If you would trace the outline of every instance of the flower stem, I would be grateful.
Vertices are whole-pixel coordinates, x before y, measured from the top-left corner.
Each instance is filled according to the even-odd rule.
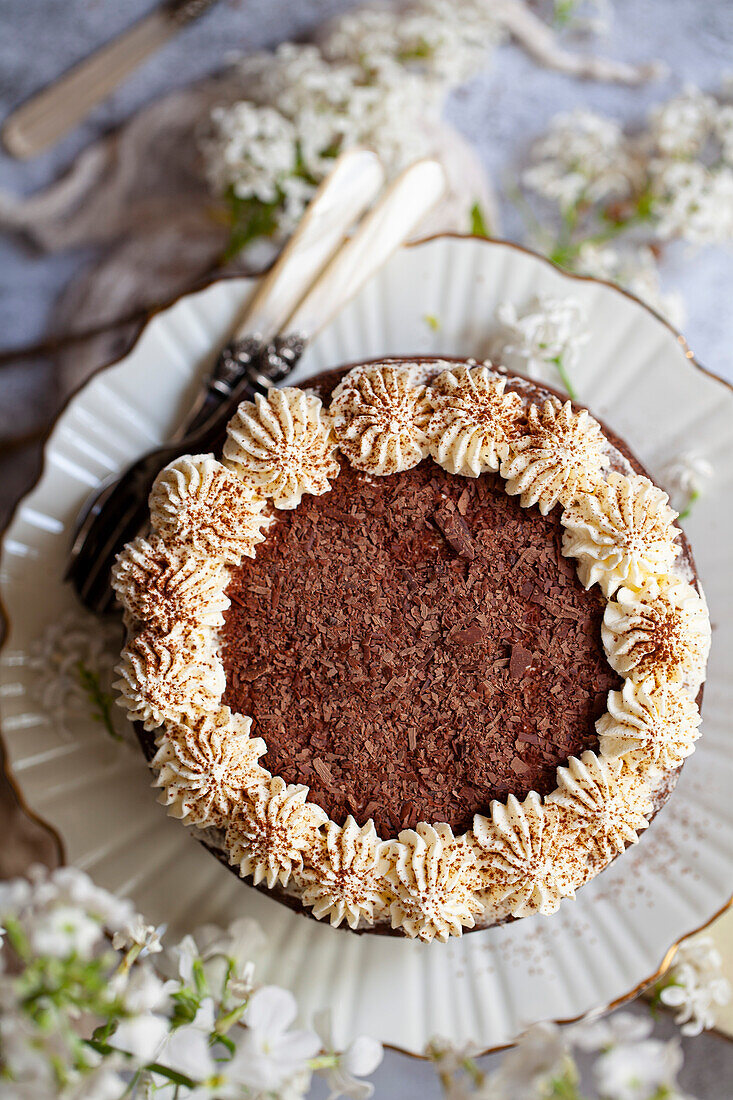
[[[558,355],[550,360],[556,368],[565,389],[571,400],[577,400],[577,396],[567,371],[563,364],[562,357]]]

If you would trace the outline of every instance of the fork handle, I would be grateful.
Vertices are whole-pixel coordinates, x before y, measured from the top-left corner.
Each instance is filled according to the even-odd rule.
[[[173,442],[179,447],[191,439],[226,421],[232,414],[233,395],[239,401],[250,399],[258,392],[262,392],[286,378],[296,366],[305,346],[304,341],[297,336],[278,337],[266,343],[252,334],[239,340],[234,340],[223,348],[197,407],[180,432],[173,438]]]
[[[7,150],[16,158],[25,159],[35,156],[57,143],[149,56],[163,46],[186,23],[200,16],[215,0],[190,0],[186,2],[169,3],[153,11],[76,65],[49,86],[36,94],[11,114],[2,127],[2,139]]]

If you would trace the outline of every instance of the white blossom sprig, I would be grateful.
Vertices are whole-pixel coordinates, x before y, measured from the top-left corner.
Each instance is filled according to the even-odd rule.
[[[113,704],[112,682],[122,640],[120,626],[114,622],[105,622],[87,613],[75,610],[50,623],[29,648],[27,661],[31,674],[30,682],[32,695],[40,709],[63,737],[71,736],[81,718],[90,718],[101,725],[108,735],[118,741],[131,737],[132,729]]]
[[[519,1037],[515,1046],[505,1054],[498,1068],[491,1072],[484,1072],[469,1051],[457,1051],[444,1041],[432,1041],[426,1052],[436,1068],[446,1100],[663,1100],[693,1100],[678,1089],[677,1076],[684,1060],[678,1040],[664,1041],[652,1037],[653,1023],[651,1017],[618,1012],[606,1018],[563,1028],[551,1023],[537,1024]]]
[[[552,119],[547,133],[535,142],[522,177],[523,192],[514,197],[525,204],[529,195],[533,241],[562,267],[616,282],[641,298],[677,325],[682,318],[679,298],[662,293],[656,270],[660,252],[667,241],[680,240],[695,246],[733,242],[733,104],[722,93],[715,97],[690,86],[652,110],[641,128],[626,131],[614,120],[584,109],[561,114]]]
[[[209,926],[173,946],[164,946],[162,929],[149,924],[126,902],[99,888],[82,872],[69,867],[50,872],[38,867],[26,878],[0,884],[0,1078],[10,1095],[45,1100],[117,1099],[147,1095],[166,1086],[174,1087],[177,1099],[213,1097],[223,1100],[269,1097],[296,1100],[307,1093],[313,1072],[327,1075],[332,1097],[343,1095],[367,1098],[372,1088],[363,1078],[373,1072],[382,1056],[379,1043],[357,1038],[343,1053],[313,1030],[293,1028],[298,1005],[290,991],[255,983],[254,962],[262,936],[254,922],[239,919],[226,931]]]
[[[716,1025],[718,1008],[728,1003],[731,998],[731,985],[723,973],[721,956],[710,936],[699,936],[683,943],[678,949],[669,970],[652,989],[651,1000],[674,1010],[675,1019],[683,1035],[694,1036]]]
[[[340,15],[319,32],[316,44],[283,44],[273,53],[259,53],[246,58],[237,67],[248,98],[215,108],[200,140],[206,173],[212,192],[224,202],[233,233],[226,259],[263,237],[281,241],[293,228],[336,155],[356,145],[375,150],[391,177],[415,159],[433,153],[447,94],[482,69],[496,46],[511,36],[545,63],[576,75],[633,83],[659,75],[654,65],[634,67],[597,58],[577,56],[561,47],[553,30],[521,0],[498,6],[490,0],[462,0],[459,19],[451,0],[408,0],[400,5],[369,3]],[[554,11],[556,26],[566,26],[578,16],[589,29],[606,0],[566,0]],[[467,202],[465,229],[486,223],[486,215],[473,198]]]

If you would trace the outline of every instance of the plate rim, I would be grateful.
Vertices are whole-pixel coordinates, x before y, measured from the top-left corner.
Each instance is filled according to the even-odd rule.
[[[69,393],[41,436],[41,460],[36,477],[13,505],[7,520],[0,530],[0,552],[23,503],[38,487],[47,472],[48,444],[62,417],[85,388],[102,373],[123,363],[135,350],[151,324],[185,298],[201,293],[219,283],[259,279],[269,270],[269,265],[254,272],[227,272],[212,275],[165,301],[154,304],[140,314],[139,328],[130,344],[123,353],[103,363]],[[478,234],[451,231],[436,233],[410,241],[402,247],[410,249],[442,240],[466,240],[513,250],[540,262],[567,280],[598,285],[613,291],[639,306],[672,334],[689,364],[711,379],[733,392],[733,384],[702,364],[695,356],[685,336],[651,306],[629,291],[605,279],[567,271],[547,257],[517,242]],[[634,999],[655,982],[668,970],[681,944],[706,929],[733,906],[733,891],[727,901],[700,925],[683,934],[666,949],[657,968],[628,991],[602,1006],[575,1016],[547,1021],[560,1026],[571,1025],[589,1015],[603,1015]],[[19,782],[10,764],[0,721],[0,768],[22,812],[52,838],[60,866],[67,864],[66,845],[58,829],[28,805]],[[0,586],[0,652],[9,639],[12,624]],[[418,1060],[430,1060],[428,1056],[388,1042],[382,1042],[385,1048]],[[473,1056],[480,1057],[510,1049],[515,1041],[483,1049]]]

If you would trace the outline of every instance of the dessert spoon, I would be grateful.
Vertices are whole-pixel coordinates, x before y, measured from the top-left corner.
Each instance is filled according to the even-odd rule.
[[[98,615],[114,611],[115,596],[110,583],[110,571],[117,553],[143,527],[147,513],[147,499],[155,478],[163,467],[182,454],[211,449],[220,443],[226,424],[240,403],[284,380],[298,362],[307,341],[317,334],[410,235],[445,191],[443,168],[435,161],[419,161],[407,168],[387,189],[350,238],[343,240],[351,224],[366,208],[383,181],[382,169],[374,155],[361,151],[345,154],[314,198],[296,232],[272,270],[262,279],[240,318],[235,336],[220,354],[205,391],[183,434],[133,463],[122,475],[107,482],[83,511],[66,574],[84,605]],[[348,179],[358,167],[346,159],[357,156],[372,158],[380,173],[366,171],[366,160],[359,167],[360,202],[350,190],[343,205],[334,206],[329,184],[340,169]],[[330,217],[320,217],[324,210],[331,209]]]

